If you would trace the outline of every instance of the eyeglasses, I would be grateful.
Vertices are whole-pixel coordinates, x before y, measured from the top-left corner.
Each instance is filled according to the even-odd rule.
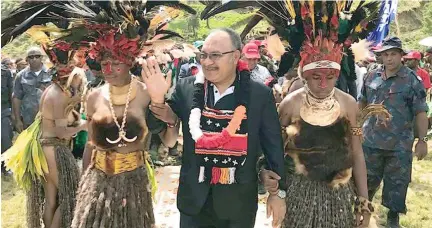
[[[33,56],[29,56],[26,58],[31,59],[37,59],[41,58],[41,55],[31,55]]]
[[[221,53],[214,52],[216,53],[211,53],[199,52],[197,55],[197,57],[199,60],[203,60],[207,59],[207,56],[211,61],[215,61],[221,58],[223,55],[235,52],[237,50],[232,50],[234,51],[230,51]]]

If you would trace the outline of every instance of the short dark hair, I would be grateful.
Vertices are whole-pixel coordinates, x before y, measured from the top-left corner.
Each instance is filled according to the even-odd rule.
[[[16,64],[22,61],[26,61],[22,58],[18,58],[15,60],[15,64]]]
[[[229,36],[233,47],[237,50],[241,51],[242,47],[242,44],[241,39],[237,32],[234,30],[230,28],[221,28],[213,30],[212,31],[210,34],[221,31],[227,33]]]

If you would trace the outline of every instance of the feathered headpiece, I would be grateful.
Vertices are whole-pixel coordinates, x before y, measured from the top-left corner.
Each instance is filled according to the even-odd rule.
[[[70,61],[73,59],[74,55],[76,49],[72,47],[72,45],[62,41],[46,44],[42,44],[42,47],[50,60],[53,64],[53,67],[50,69],[50,73],[53,77],[54,81],[61,78],[69,77],[75,66],[76,65]]]
[[[88,54],[90,58],[99,59],[104,53],[122,62],[130,64],[139,54],[144,46],[147,40],[155,36],[159,36],[163,35],[161,39],[177,36],[181,37],[179,34],[169,31],[163,29],[169,21],[158,22],[161,16],[154,10],[159,10],[159,6],[163,5],[185,10],[191,13],[196,13],[193,9],[177,1],[107,1],[103,2],[95,1],[87,9],[92,9],[94,15],[81,19],[77,18],[73,20],[73,27],[69,30],[72,38],[75,34],[75,31],[86,31],[82,34],[87,38],[91,39],[93,42]],[[73,5],[65,5],[73,12],[79,12],[81,9]],[[156,18],[156,22],[152,22],[152,18]]]
[[[301,1],[281,0],[279,1],[232,1],[222,4],[208,4],[201,16],[202,19],[206,19],[219,13],[229,10],[251,6],[260,8],[256,14],[249,22],[246,26],[241,35],[243,37],[261,20],[264,18],[275,28],[271,35],[277,35],[282,39],[288,41],[289,45],[289,58],[282,58],[282,60],[291,64],[296,57],[300,55],[301,59],[300,66],[303,66],[303,72],[315,69],[333,69],[340,70],[340,64],[342,57],[343,47],[349,47],[352,43],[357,41],[366,37],[370,31],[376,27],[380,1],[372,1],[368,3],[364,1],[360,1],[357,7],[352,11],[353,1],[346,0],[340,1]],[[281,65],[287,63],[281,62]]]
[[[161,39],[167,38],[180,35],[174,32],[168,31],[163,29],[167,22],[160,23],[152,30],[152,34],[149,34],[149,29],[151,25],[151,20],[158,15],[158,11],[161,6],[167,6],[183,10],[194,14],[195,10],[177,1],[87,1],[83,2],[75,0],[70,1],[36,2],[28,1],[23,3],[17,11],[1,22],[3,26],[4,21],[7,26],[2,33],[2,45],[6,44],[10,40],[24,32],[33,26],[52,22],[63,25],[64,30],[62,32],[63,36],[59,39],[67,43],[73,43],[85,41],[92,43],[88,53],[90,57],[95,59],[100,58],[103,53],[107,53],[114,58],[126,63],[131,63],[133,59],[137,56],[144,45],[146,40],[159,35],[164,35]]]

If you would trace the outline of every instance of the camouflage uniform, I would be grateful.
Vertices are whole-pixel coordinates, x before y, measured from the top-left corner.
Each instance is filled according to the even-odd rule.
[[[369,196],[371,200],[378,189],[382,179],[384,182],[382,204],[392,211],[400,213],[406,213],[407,209],[405,203],[408,185],[411,180],[411,173],[413,154],[412,150],[414,139],[413,127],[415,115],[421,112],[426,112],[428,108],[425,101],[426,93],[424,86],[415,73],[415,72],[404,66],[393,76],[382,80],[383,68],[381,67],[369,72],[366,77],[359,100],[369,104],[383,103],[392,115],[392,120],[385,124],[375,117],[371,117],[366,121],[363,129],[365,140],[363,144],[363,148],[367,167]]]
[[[21,100],[21,115],[24,126],[26,128],[33,123],[35,117],[39,110],[39,102],[42,94],[45,89],[51,82],[51,77],[44,66],[38,76],[27,67],[18,74],[15,80],[13,92],[13,97]]]

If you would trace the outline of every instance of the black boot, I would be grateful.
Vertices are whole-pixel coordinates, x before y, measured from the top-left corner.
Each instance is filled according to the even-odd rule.
[[[389,211],[387,215],[387,227],[390,228],[400,228],[399,221],[399,215],[398,213],[393,211]]]

